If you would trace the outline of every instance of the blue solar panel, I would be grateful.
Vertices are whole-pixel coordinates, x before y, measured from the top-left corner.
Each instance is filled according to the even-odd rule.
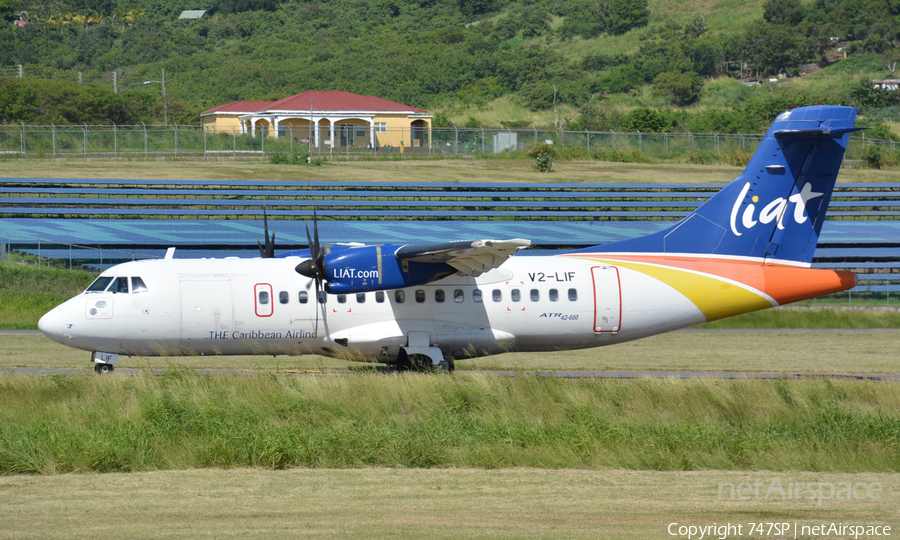
[[[351,221],[325,220],[318,223],[323,242],[407,243],[486,238],[503,239],[516,237],[530,239],[533,244],[587,246],[636,237],[660,231],[672,225],[671,221],[480,221],[465,220],[443,221]],[[83,245],[204,246],[209,245],[254,246],[263,233],[262,220],[178,220],[7,218],[0,221],[0,243],[6,235],[23,238],[38,237],[45,241]],[[819,243],[832,245],[875,244],[900,244],[900,221],[825,221]],[[270,227],[278,232],[277,240],[280,245],[305,246],[307,242],[303,221],[299,220],[270,222]]]

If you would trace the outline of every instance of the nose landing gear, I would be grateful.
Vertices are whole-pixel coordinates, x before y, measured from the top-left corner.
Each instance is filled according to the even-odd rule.
[[[113,371],[115,367],[111,364],[103,363],[95,363],[94,370],[97,374],[109,373]]]

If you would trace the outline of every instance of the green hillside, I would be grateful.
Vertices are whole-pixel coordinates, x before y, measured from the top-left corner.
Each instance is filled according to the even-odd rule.
[[[95,0],[49,3],[32,0],[0,0],[0,76],[0,124],[133,123],[161,121],[162,99],[158,81],[165,69],[169,118],[180,124],[197,124],[200,111],[235,100],[272,100],[310,89],[339,90],[376,95],[433,111],[436,125],[449,125],[744,132],[760,131],[777,110],[812,103],[840,103],[858,105],[872,119],[900,116],[899,93],[872,89],[871,78],[888,76],[900,28],[900,5],[884,0],[755,0],[750,2],[701,0],[610,0],[602,3],[586,0],[405,0],[214,0],[208,7],[209,19],[179,20],[181,11],[198,7],[184,0]],[[780,72],[788,79],[751,88],[738,81],[776,77]],[[816,63],[832,67],[800,78],[801,66]],[[16,65],[24,65],[25,78],[18,80]],[[113,73],[117,75],[119,94],[112,93]],[[75,83],[79,71],[85,85]],[[837,60],[845,49],[849,59]]]

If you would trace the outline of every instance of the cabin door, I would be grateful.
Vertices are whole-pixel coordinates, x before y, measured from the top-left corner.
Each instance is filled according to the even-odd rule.
[[[622,307],[621,302],[621,286],[618,268],[611,266],[592,267],[595,305],[594,330],[599,333],[604,332],[615,333],[620,331]]]

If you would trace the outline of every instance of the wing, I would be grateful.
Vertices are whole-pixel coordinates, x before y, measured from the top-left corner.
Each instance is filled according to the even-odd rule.
[[[516,238],[508,240],[491,240],[457,241],[442,243],[406,245],[396,251],[395,256],[402,261],[409,261],[431,263],[445,263],[457,270],[462,275],[476,277],[503,264],[512,254],[531,245],[530,240]]]

